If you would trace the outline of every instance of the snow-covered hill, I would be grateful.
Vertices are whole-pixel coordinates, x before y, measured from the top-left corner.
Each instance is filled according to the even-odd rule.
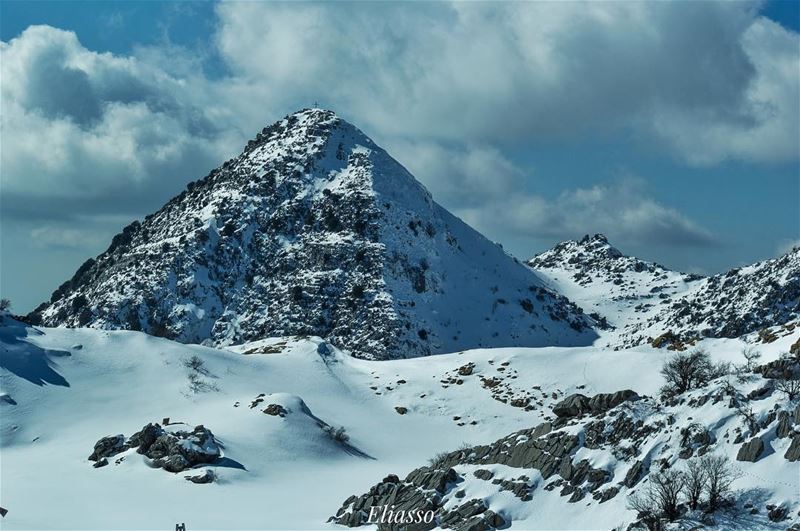
[[[29,316],[32,323],[138,330],[184,342],[224,345],[281,335],[306,334],[324,337],[358,356],[382,358],[419,356],[479,347],[569,345],[589,345],[596,336],[587,319],[566,299],[548,290],[534,273],[435,203],[428,192],[400,165],[359,130],[327,110],[309,109],[294,114],[264,129],[240,154],[195,183],[142,222],[135,222],[114,238],[107,251],[82,265],[75,275]]]
[[[433,468],[454,468],[454,481],[446,481],[440,497],[447,512],[471,502],[481,516],[490,511],[515,529],[607,529],[636,521],[636,514],[625,507],[629,494],[647,484],[647,476],[663,459],[677,467],[684,466],[681,430],[698,423],[709,435],[689,444],[695,456],[701,450],[734,458],[752,435],[731,405],[722,379],[669,403],[654,399],[663,382],[658,370],[671,353],[645,346],[616,351],[594,347],[482,349],[417,359],[378,361],[354,359],[320,338],[289,337],[263,340],[224,349],[187,345],[133,331],[30,328],[5,318],[0,327],[0,444],[2,455],[0,504],[10,511],[2,521],[3,529],[167,529],[183,521],[189,529],[309,529],[338,528],[328,521],[351,494],[363,493],[390,473],[402,478],[443,451]],[[758,432],[766,447],[755,462],[732,461],[743,474],[734,484],[738,505],[714,516],[720,529],[735,521],[745,529],[784,529],[797,520],[799,479],[797,464],[783,457],[800,427],[792,421],[786,434],[782,412],[797,407],[772,388],[746,399],[763,426]],[[191,433],[200,424],[214,436],[205,450],[221,456],[178,473],[169,473],[136,449],[143,441],[132,436],[151,423],[159,423],[167,434]],[[633,390],[641,399],[615,406],[609,412],[561,418],[553,408],[575,392],[589,396]],[[528,447],[541,437],[579,441],[561,454],[555,472],[541,460],[509,459],[511,455],[528,455]],[[716,361],[741,361],[742,340],[709,339],[702,342]],[[765,363],[773,360],[800,338],[800,328],[760,348]],[[742,385],[730,378],[742,397],[764,386],[767,379],[754,375]],[[88,459],[104,436],[126,446],[99,446],[108,464],[98,467]],[[597,490],[584,480],[548,486],[566,474],[568,460],[576,478],[595,478]],[[486,459],[460,458],[464,448],[487,447]],[[788,515],[777,524],[769,520],[767,506],[784,507]],[[185,477],[204,477],[208,469],[216,476],[210,484],[194,484]],[[624,484],[636,461],[642,461],[637,483]],[[450,522],[457,527],[472,519],[466,508],[463,517]],[[188,441],[179,451],[200,451]]]
[[[800,318],[800,249],[796,249],[783,256],[709,277],[685,274],[669,270],[660,265],[624,255],[610,244],[604,236],[598,234],[575,241],[566,241],[528,261],[528,265],[548,281],[551,286],[575,302],[607,328],[599,344],[621,347],[650,343],[683,347],[703,337],[737,337]]]

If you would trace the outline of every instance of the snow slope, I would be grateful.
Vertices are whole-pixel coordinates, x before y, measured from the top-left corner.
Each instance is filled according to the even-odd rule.
[[[363,492],[390,472],[403,476],[437,453],[465,444],[489,444],[501,437],[555,418],[551,406],[572,392],[592,394],[630,388],[642,395],[654,395],[662,383],[658,370],[667,353],[647,347],[616,351],[593,347],[482,349],[417,359],[372,361],[351,358],[318,337],[269,339],[224,349],[187,345],[130,331],[30,328],[6,319],[0,329],[0,460],[0,503],[11,512],[2,520],[2,529],[171,529],[176,522],[186,522],[188,529],[316,529],[338,527],[326,522],[350,494]],[[142,456],[128,450],[122,462],[95,469],[87,458],[97,440],[106,435],[130,434],[164,417],[191,426],[204,424],[223,446],[224,461],[213,466],[219,481],[199,486],[176,474],[148,467]],[[578,510],[555,492],[535,488],[532,502],[522,502],[488,482],[468,481],[469,496],[485,495],[488,503],[514,522],[513,528],[596,529],[632,521],[636,516],[625,509],[624,495]],[[765,488],[760,504],[791,501],[798,488],[798,468],[782,459],[786,439],[772,441],[773,453],[749,467],[736,488]],[[697,412],[683,408],[681,421],[690,415],[723,431],[736,421],[727,409],[708,407]],[[705,340],[716,359],[738,359],[743,342],[739,340]],[[762,347],[765,362],[774,359],[800,336],[799,330]],[[197,355],[204,362],[192,392],[186,360]],[[345,444],[332,440],[322,428],[344,426],[351,439]],[[267,415],[261,411],[273,402],[289,411],[285,417]],[[777,404],[776,394],[757,404],[765,412]],[[592,463],[617,467],[599,452]],[[766,529],[770,524],[763,515],[750,521]],[[494,466],[496,474],[520,474]],[[535,470],[524,471],[535,482]],[[625,462],[615,472],[624,475]]]
[[[402,166],[356,128],[329,111],[310,109],[293,114],[263,130],[241,154],[190,187],[142,222],[134,222],[114,238],[108,250],[83,266],[28,318],[38,324],[138,330],[184,342],[228,345],[268,337],[303,334],[322,336],[358,356],[381,358],[411,357],[480,347],[589,345],[596,337],[589,321],[565,298],[546,289],[537,275],[434,202],[429,193]]]

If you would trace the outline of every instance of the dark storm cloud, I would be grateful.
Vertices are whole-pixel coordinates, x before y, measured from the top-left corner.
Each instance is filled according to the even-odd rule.
[[[694,164],[711,164],[729,158],[759,161],[796,160],[798,125],[797,81],[798,36],[757,15],[757,4],[740,2],[619,2],[461,3],[408,8],[395,4],[291,4],[231,3],[218,6],[221,25],[216,39],[233,72],[266,102],[285,103],[287,94],[312,101],[319,96],[382,133],[454,141],[514,143],[558,137],[605,136],[627,131]]]

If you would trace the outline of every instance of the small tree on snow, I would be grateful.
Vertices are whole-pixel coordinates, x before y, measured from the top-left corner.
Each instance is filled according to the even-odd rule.
[[[745,363],[743,367],[745,371],[752,373],[756,368],[761,357],[761,353],[750,345],[742,350],[742,355],[745,359]]]
[[[708,507],[709,511],[714,511],[720,507],[731,492],[731,485],[741,474],[731,466],[730,460],[727,457],[714,455],[706,455],[701,458],[699,463],[706,477],[706,489],[708,500]]]
[[[7,298],[4,298],[0,299],[0,312],[4,313],[10,311],[12,305],[10,300]]]
[[[336,427],[329,425],[323,425],[322,430],[333,440],[340,443],[347,443],[349,440],[349,436],[346,432],[345,427]]]
[[[676,520],[680,515],[679,507],[680,495],[685,483],[685,475],[680,471],[669,469],[662,472],[651,473],[648,478],[648,485],[628,498],[628,508],[637,511],[640,517],[645,519],[651,529],[661,529],[659,520],[663,518],[672,521]]]
[[[707,477],[706,472],[699,459],[688,461],[684,475],[684,490],[689,507],[693,510],[698,509],[702,495],[705,490]]]
[[[197,373],[203,374],[207,373],[203,359],[196,355],[192,355],[191,357],[184,360],[183,365],[188,369]]]
[[[775,380],[775,388],[779,391],[785,394],[790,401],[794,400],[796,397],[800,396],[800,371],[789,368],[784,371],[781,377]]]
[[[678,353],[669,360],[662,366],[661,373],[667,382],[663,392],[667,394],[679,394],[698,387],[706,383],[712,377],[713,368],[708,351],[699,348],[687,353]]]

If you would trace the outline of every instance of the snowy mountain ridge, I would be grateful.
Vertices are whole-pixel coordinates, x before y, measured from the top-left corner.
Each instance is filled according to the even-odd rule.
[[[307,108],[263,129],[241,154],[193,184],[157,212],[123,229],[104,253],[86,263],[28,318],[34,323],[143,331],[181,341],[222,345],[293,334],[320,335],[358,356],[382,358],[419,356],[479,347],[565,345],[590,344],[596,336],[589,320],[567,299],[545,288],[535,274],[434,202],[428,192],[399,164],[355,127],[326,110]]]
[[[680,347],[706,337],[738,337],[790,322],[800,317],[800,249],[795,249],[783,256],[708,277],[672,271],[660,265],[624,255],[610,244],[605,236],[599,234],[576,241],[563,242],[529,260],[527,264],[550,283],[551,287],[570,298],[601,323],[609,325],[599,343],[617,348],[653,342]]]

